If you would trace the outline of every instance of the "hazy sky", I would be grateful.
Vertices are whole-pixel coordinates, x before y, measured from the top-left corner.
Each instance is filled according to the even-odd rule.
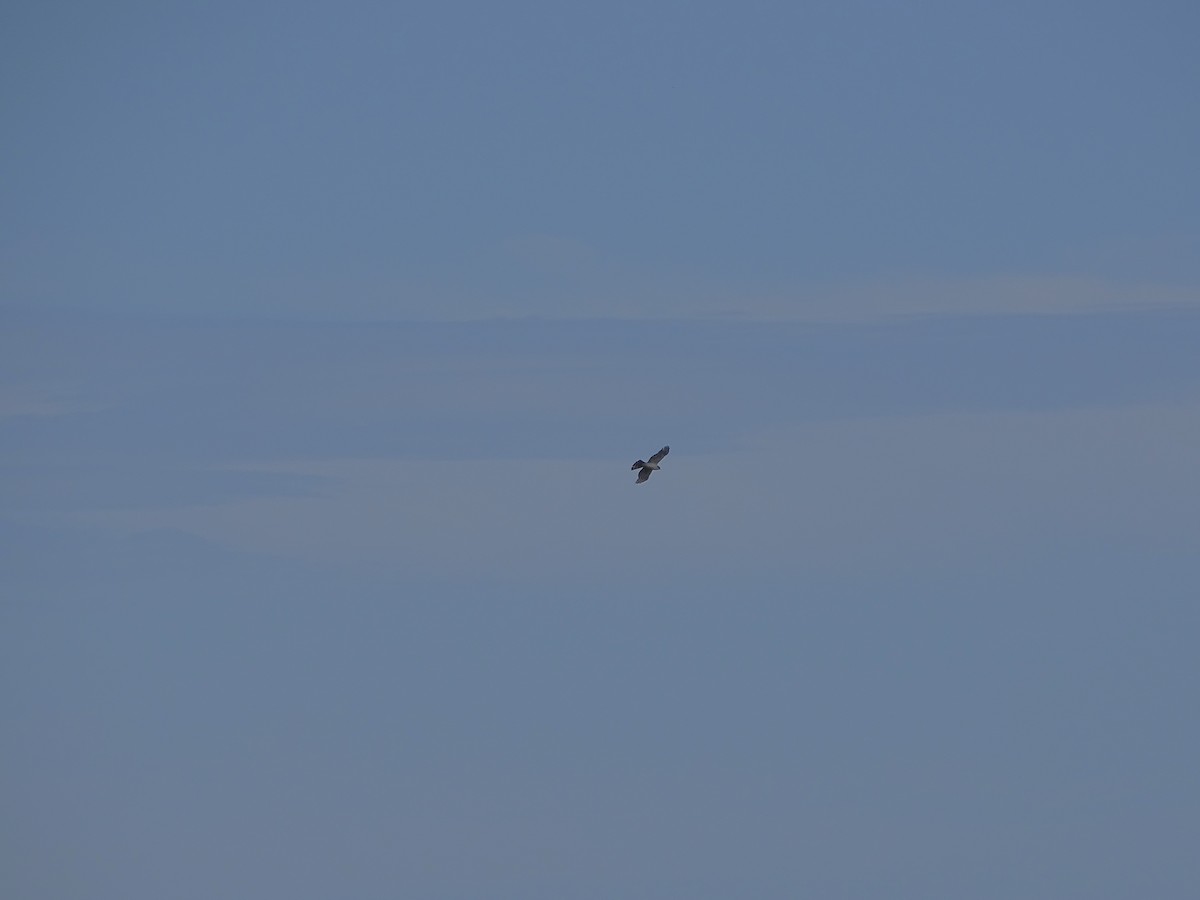
[[[0,21],[0,109],[5,135],[0,221],[0,894],[54,900],[488,898],[1194,898],[1198,889],[1200,628],[1200,89],[1199,12],[1189,3],[41,3],[6,9]],[[628,464],[671,443],[664,469],[640,487]]]

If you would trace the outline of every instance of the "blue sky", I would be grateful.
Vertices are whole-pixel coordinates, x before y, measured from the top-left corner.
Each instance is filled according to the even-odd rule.
[[[209,4],[37,4],[5,12],[0,35],[0,86],[8,165],[0,179],[0,679],[3,894],[54,898],[361,897],[1193,897],[1200,875],[1190,837],[1200,823],[1197,632],[1200,579],[1200,266],[1197,14],[1189,4]],[[671,443],[664,470],[637,487],[628,463]]]

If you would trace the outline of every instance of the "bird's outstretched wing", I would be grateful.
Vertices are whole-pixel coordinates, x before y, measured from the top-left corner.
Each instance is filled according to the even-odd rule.
[[[670,449],[669,446],[665,446],[652,456],[651,455],[649,462],[653,465],[657,464],[668,454]]]
[[[643,468],[639,471],[636,483],[639,484],[644,483],[650,476],[653,470],[647,468]]]

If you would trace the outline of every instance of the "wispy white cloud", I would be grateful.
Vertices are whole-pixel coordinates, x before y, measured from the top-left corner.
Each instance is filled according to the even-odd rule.
[[[753,319],[839,323],[869,323],[924,316],[1078,315],[1192,309],[1200,309],[1200,288],[1146,283],[1121,283],[1086,277],[1033,275],[965,278],[900,278],[836,286],[825,289],[751,297],[743,306],[711,310]]]
[[[341,310],[352,319],[466,321],[503,318],[670,320],[740,319],[754,321],[835,324],[870,324],[927,316],[945,317],[1079,315],[1200,309],[1200,286],[1114,280],[1071,274],[988,275],[959,277],[897,275],[860,281],[770,288],[716,283],[699,275],[652,273],[615,275],[592,268],[576,277],[568,276],[569,259],[538,262],[550,272],[510,290],[489,294],[441,285],[395,285],[389,289],[353,289],[337,292],[350,300]],[[532,244],[521,252],[555,253],[555,245]],[[323,303],[313,298],[314,309]]]
[[[365,565],[432,577],[619,580],[625,577],[778,576],[816,570],[892,573],[945,565],[985,565],[1082,547],[1140,547],[1200,551],[1191,448],[1200,440],[1200,402],[1180,406],[901,417],[809,424],[748,438],[741,449],[697,455],[677,446],[662,473],[645,486],[635,486],[622,461],[456,461],[418,463],[386,459],[295,461],[258,467],[273,474],[319,478],[325,489],[305,496],[268,496],[200,507],[92,513],[85,518],[108,529],[172,528],[245,551],[338,565]]]
[[[985,272],[973,275],[900,272],[857,279],[781,280],[715,275],[721,267],[630,260],[572,236],[545,233],[517,235],[464,254],[462,273],[426,282],[366,279],[334,289],[340,307],[361,318],[469,321],[494,318],[719,319],[730,318],[808,323],[874,323],[921,316],[1077,315],[1200,308],[1200,284],[1177,266],[1159,267],[1166,275],[1158,280],[1129,262],[1149,252],[1107,249],[1103,258],[1081,259],[1077,267],[1045,272]],[[303,295],[314,308],[327,305],[328,299],[311,284],[287,292],[291,301]],[[1105,259],[1119,255],[1126,261],[1114,271],[1104,265]],[[1175,243],[1194,243],[1194,236],[1175,236]]]

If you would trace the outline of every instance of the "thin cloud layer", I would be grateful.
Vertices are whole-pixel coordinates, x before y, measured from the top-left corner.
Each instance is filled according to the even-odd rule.
[[[133,510],[87,516],[88,521],[123,534],[156,529],[180,530],[241,552],[348,567],[363,565],[429,579],[456,573],[522,583],[617,582],[634,577],[793,577],[815,572],[897,576],[947,565],[992,568],[1040,561],[1044,554],[1143,550],[1181,556],[1200,553],[1200,531],[1191,512],[1199,503],[1189,450],[1200,441],[1200,402],[1187,405],[1045,412],[892,417],[812,424],[744,438],[738,450],[691,455],[679,445],[649,491],[633,493],[626,468],[611,460],[408,461],[387,459],[298,461],[266,467],[261,475],[320,482],[321,491],[289,497],[265,497],[165,510]]]
[[[738,312],[752,319],[785,321],[843,323],[880,323],[915,317],[1010,316],[1072,316],[1200,310],[1200,287],[1110,282],[1094,278],[1061,276],[1020,277],[1003,276],[990,278],[930,279],[897,278],[893,280],[837,287],[824,291],[797,292],[792,295],[751,299]]]
[[[92,318],[79,328],[53,318],[26,325],[42,346],[17,359],[27,384],[54,374],[89,386],[76,411],[7,420],[6,507],[30,520],[121,536],[167,530],[245,554],[432,577],[455,571],[477,578],[554,582],[585,572],[596,582],[711,568],[714,577],[930,566],[947,553],[989,565],[1005,554],[1036,554],[1042,541],[1073,528],[1084,545],[1192,547],[1184,447],[1194,446],[1198,424],[1197,316],[1176,311],[1130,315],[926,317],[883,324],[585,321],[333,326]],[[639,500],[628,497],[628,464],[647,441],[674,446],[668,467]],[[630,535],[655,535],[650,545],[627,554]]]

